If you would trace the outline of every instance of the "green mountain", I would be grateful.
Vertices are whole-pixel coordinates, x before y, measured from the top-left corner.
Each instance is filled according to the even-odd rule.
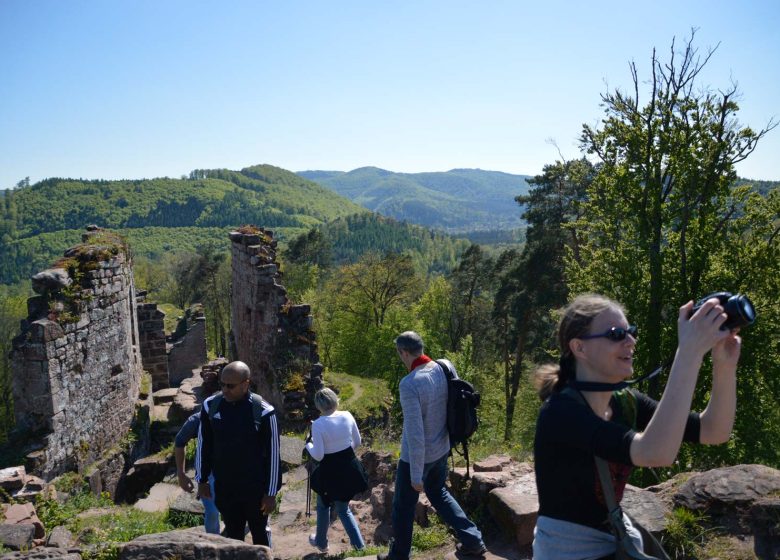
[[[523,209],[515,202],[514,197],[528,192],[527,176],[475,169],[455,169],[447,172],[397,173],[373,167],[364,167],[347,172],[333,171],[302,171],[299,175],[329,188],[341,195],[375,212],[401,220],[453,232],[515,229],[523,225],[520,215]]]
[[[127,236],[135,253],[153,257],[170,250],[192,250],[199,245],[222,238],[228,229],[248,222],[276,230],[282,240],[330,220],[367,211],[319,185],[288,171],[268,165],[260,165],[236,171],[224,170],[196,170],[186,179],[165,178],[113,181],[97,180],[49,179],[7,192],[0,200],[0,283],[13,283],[48,265],[68,247],[78,241],[85,225],[94,224],[115,230]]]

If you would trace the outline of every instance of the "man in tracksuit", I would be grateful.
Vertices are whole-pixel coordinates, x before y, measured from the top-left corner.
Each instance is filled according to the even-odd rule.
[[[201,423],[196,460],[196,478],[199,482],[198,491],[200,497],[211,497],[208,478],[213,471],[215,480],[216,505],[225,524],[225,536],[244,541],[244,527],[248,523],[254,544],[271,546],[270,531],[267,526],[269,514],[275,509],[275,497],[281,486],[280,440],[275,410],[271,405],[249,390],[250,370],[244,362],[236,361],[226,365],[220,376],[221,392],[203,402],[200,419]]]

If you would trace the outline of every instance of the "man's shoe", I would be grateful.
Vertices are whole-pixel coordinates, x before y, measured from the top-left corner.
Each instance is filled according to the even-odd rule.
[[[317,545],[316,542],[316,534],[310,534],[309,537],[309,544],[316,549],[321,553],[327,553],[329,549],[328,546],[327,546],[323,548]]]
[[[460,555],[465,556],[483,557],[487,551],[486,546],[482,543],[475,547],[466,547],[461,543],[456,544],[456,550]]]
[[[378,553],[377,556],[377,560],[390,560],[389,552],[387,553]]]

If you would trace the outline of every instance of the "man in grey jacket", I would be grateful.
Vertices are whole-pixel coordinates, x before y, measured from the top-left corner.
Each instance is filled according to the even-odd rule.
[[[486,551],[481,533],[474,523],[469,519],[449,492],[445,484],[448,470],[447,460],[450,448],[447,426],[447,396],[448,386],[446,376],[439,365],[423,353],[424,345],[420,335],[412,331],[405,331],[394,340],[400,358],[409,372],[400,382],[399,390],[403,416],[403,429],[400,459],[396,476],[392,515],[394,537],[388,553],[378,555],[379,560],[406,560],[410,557],[414,514],[420,491],[424,490],[429,500],[441,518],[455,531],[460,542],[458,548],[460,554],[482,556]]]

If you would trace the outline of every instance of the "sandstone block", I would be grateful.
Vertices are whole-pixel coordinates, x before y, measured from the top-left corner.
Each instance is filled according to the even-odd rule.
[[[0,487],[7,492],[11,493],[20,489],[24,486],[27,478],[26,471],[24,466],[16,466],[14,467],[10,467],[0,470]]]
[[[537,517],[538,507],[538,499],[535,482],[533,475],[525,475],[520,477],[509,486],[497,488],[491,491],[488,496],[488,508],[496,522],[509,534],[513,534],[518,545],[522,547],[530,544],[533,540],[533,533]]]
[[[673,498],[675,505],[698,511],[706,510],[709,515],[742,516],[754,500],[775,495],[780,491],[780,471],[764,465],[739,465],[715,469],[694,475],[680,486]]]
[[[657,537],[666,529],[667,521],[667,516],[671,511],[655,493],[629,485],[627,485],[625,491],[621,504],[624,511]]]
[[[474,463],[473,468],[475,472],[498,472],[502,470],[511,463],[511,458],[507,455],[492,455],[481,461]]]
[[[119,560],[158,560],[162,558],[180,558],[226,560],[273,560],[273,555],[270,548],[262,546],[257,546],[192,529],[186,529],[177,531],[141,536],[126,544],[119,555]]]
[[[40,319],[35,321],[30,325],[31,337],[33,341],[46,343],[51,341],[55,341],[59,338],[64,336],[64,332],[61,326],[56,322],[46,319]]]
[[[37,273],[31,277],[32,283],[32,289],[37,293],[42,294],[49,291],[58,291],[70,285],[72,281],[65,269],[61,268],[52,268]]]
[[[72,547],[75,541],[72,533],[64,526],[56,526],[50,533],[46,541],[46,547],[56,547],[66,549]]]
[[[31,547],[35,532],[35,527],[31,524],[0,524],[0,544],[13,550],[26,550]]]
[[[71,552],[67,549],[61,548],[36,548],[29,552],[12,552],[2,556],[3,560],[82,560],[82,555],[76,552]]]

